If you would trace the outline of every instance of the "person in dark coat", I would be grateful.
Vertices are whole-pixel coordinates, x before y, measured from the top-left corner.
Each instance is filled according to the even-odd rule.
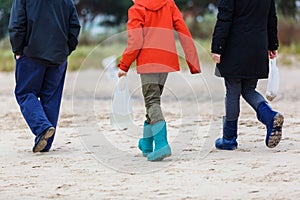
[[[216,75],[224,78],[226,87],[225,110],[226,113],[223,119],[223,137],[216,140],[215,146],[219,149],[232,150],[237,148],[237,128],[240,109],[240,97],[241,95],[252,108],[257,112],[257,116],[260,121],[266,125],[267,131],[265,143],[270,148],[277,146],[281,139],[282,133],[283,118],[282,114],[272,110],[262,95],[256,91],[258,79],[268,78],[269,64],[269,58],[272,59],[277,56],[278,43],[277,32],[277,18],[275,4],[275,0],[245,0],[241,1],[233,0],[219,0],[217,20],[213,35],[211,50],[213,54],[213,58],[217,64],[216,71]]]
[[[51,147],[54,137],[58,119],[67,64],[67,58],[76,47],[78,43],[77,39],[80,31],[80,26],[76,10],[72,0],[53,0],[49,1],[41,0],[14,0],[12,5],[9,26],[9,33],[12,50],[15,56],[16,62],[15,76],[16,80],[15,93],[16,99],[20,107],[22,114],[35,137],[33,152],[47,152]]]

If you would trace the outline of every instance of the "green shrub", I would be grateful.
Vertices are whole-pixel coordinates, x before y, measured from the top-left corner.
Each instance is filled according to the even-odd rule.
[[[300,44],[300,23],[296,20],[297,19],[280,16],[279,15],[278,30],[279,40],[281,45],[284,46],[288,46]]]
[[[216,15],[212,13],[207,13],[209,14],[205,14],[203,17],[199,16],[198,18],[194,18],[190,17],[186,19],[186,23],[193,37],[203,39],[207,39],[211,38],[214,28],[216,21]]]

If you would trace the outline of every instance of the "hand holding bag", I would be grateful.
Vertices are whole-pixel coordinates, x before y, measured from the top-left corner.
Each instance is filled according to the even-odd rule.
[[[114,94],[112,102],[112,110],[110,118],[110,122],[112,126],[118,128],[122,130],[126,129],[131,125],[133,124],[133,119],[132,106],[130,96],[130,92],[129,90],[127,77],[120,77],[118,81]]]
[[[269,71],[267,87],[266,94],[266,98],[270,101],[271,101],[277,96],[279,85],[279,72],[278,68],[276,64],[276,58],[272,59],[270,59],[269,64]]]

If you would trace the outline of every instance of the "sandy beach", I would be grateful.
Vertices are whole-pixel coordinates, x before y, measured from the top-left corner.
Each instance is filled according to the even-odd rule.
[[[131,199],[170,199],[187,200],[210,199],[298,199],[300,195],[300,98],[299,81],[300,69],[295,67],[280,67],[280,87],[278,97],[270,103],[273,108],[281,112],[285,117],[282,140],[276,149],[268,149],[264,144],[266,128],[256,119],[256,113],[242,99],[239,126],[238,150],[232,151],[219,151],[214,148],[214,140],[221,135],[222,116],[224,112],[224,87],[221,79],[213,76],[213,71],[202,66],[203,74],[193,76],[184,71],[170,74],[166,86],[162,99],[162,104],[167,123],[173,155],[161,162],[148,162],[137,149],[137,142],[141,134],[144,117],[144,107],[138,75],[132,70],[128,75],[133,107],[134,122],[127,130],[118,130],[110,125],[111,101],[115,83],[107,77],[105,72],[95,69],[67,73],[60,118],[52,150],[47,153],[32,154],[33,136],[22,117],[14,97],[14,73],[0,73],[0,128],[1,132],[0,149],[0,199]],[[266,79],[259,82],[258,88],[264,95],[266,87]]]

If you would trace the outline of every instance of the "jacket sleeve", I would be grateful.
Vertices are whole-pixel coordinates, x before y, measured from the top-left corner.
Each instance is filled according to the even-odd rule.
[[[275,4],[275,0],[271,0],[271,4],[269,12],[268,21],[268,49],[271,50],[277,50],[279,46],[279,44],[277,34],[278,33],[277,26],[277,18]]]
[[[27,24],[26,9],[25,0],[14,0],[13,4],[12,5],[10,18],[9,25],[9,35],[13,53],[16,55],[21,55],[23,54],[23,50],[26,44]]]
[[[144,15],[143,8],[139,8],[134,5],[129,9],[128,14],[127,32],[128,36],[127,46],[123,54],[119,64],[119,68],[126,72],[128,71],[131,65],[136,59],[139,53],[143,46],[143,33],[144,19]]]
[[[194,42],[190,33],[182,17],[182,15],[179,10],[175,3],[176,2],[172,2],[174,3],[172,7],[173,9],[172,14],[173,12],[173,25],[175,30],[177,31],[180,42],[185,54],[185,58],[188,65],[191,73],[194,74],[199,73],[201,72],[200,68],[200,64],[196,48]]]
[[[69,54],[70,54],[75,50],[77,45],[78,45],[78,38],[80,31],[81,26],[80,25],[76,9],[73,3],[72,2],[71,9],[71,14],[69,20],[69,27],[68,40]]]
[[[234,4],[234,0],[221,0],[219,1],[218,10],[217,20],[213,34],[213,36],[211,50],[212,53],[222,54],[224,50],[226,43],[227,38],[228,38],[231,26],[233,19],[235,7]]]

